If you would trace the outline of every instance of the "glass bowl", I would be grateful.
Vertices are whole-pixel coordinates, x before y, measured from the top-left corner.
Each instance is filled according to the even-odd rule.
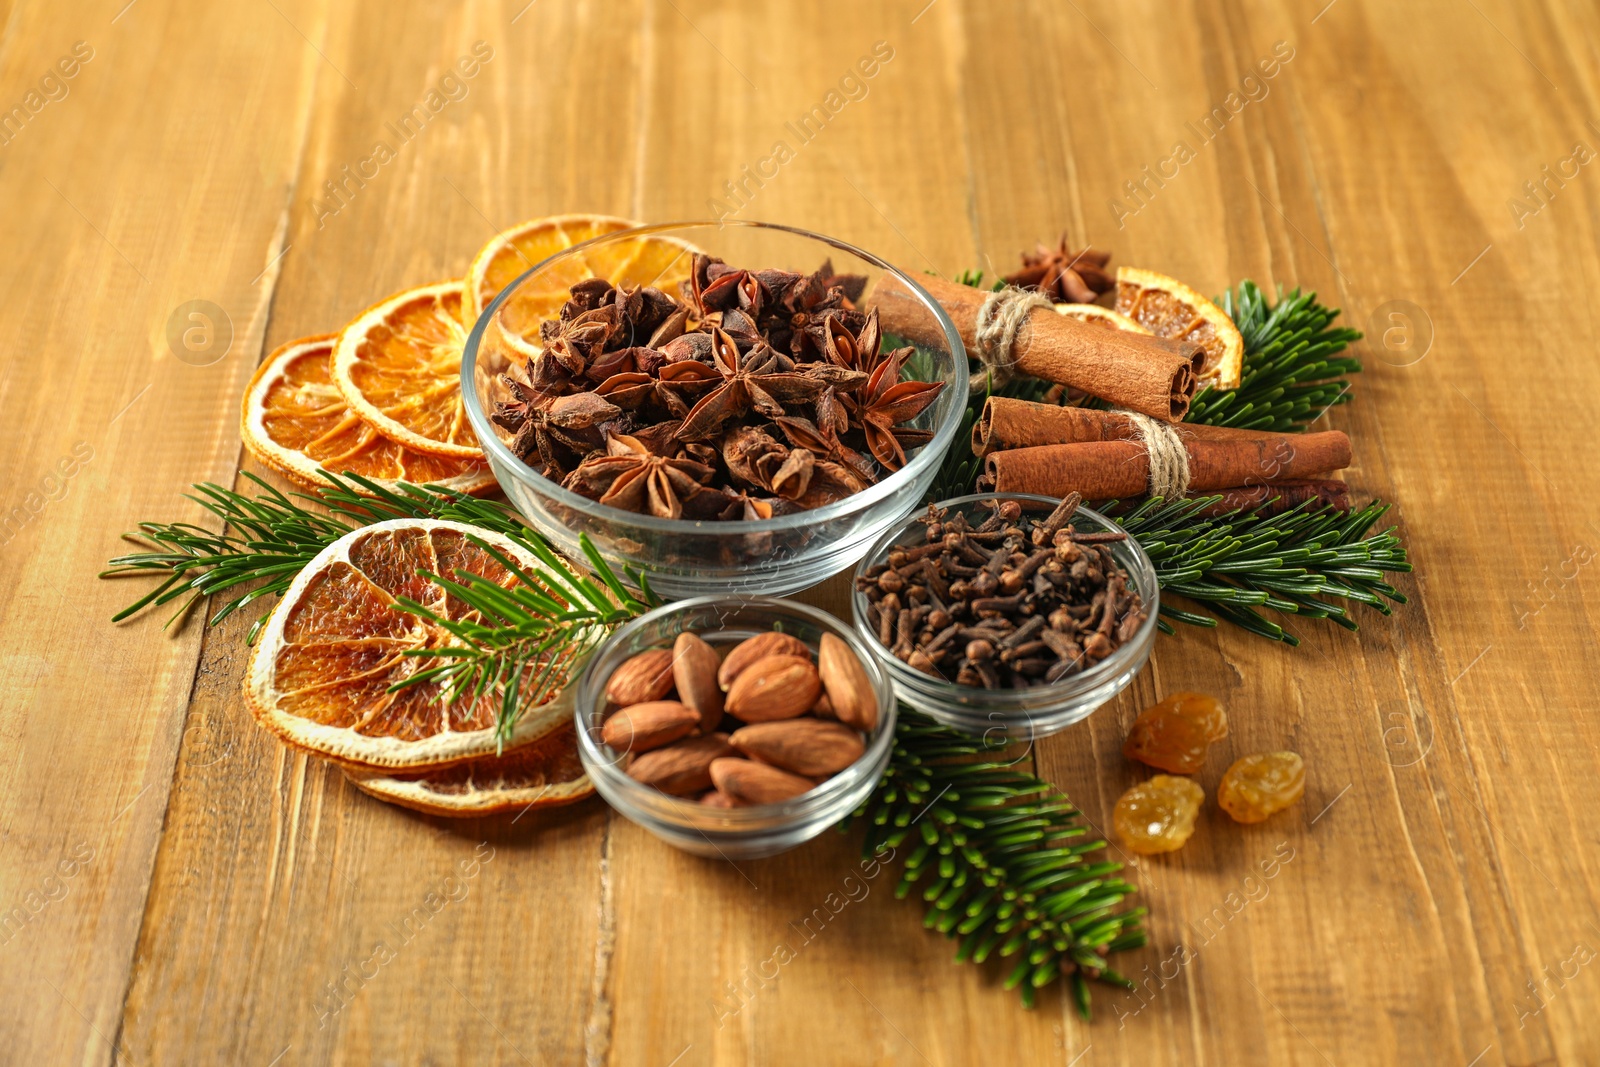
[[[995,738],[1031,739],[1056,733],[1081,720],[1124,690],[1147,662],[1157,630],[1159,587],[1153,565],[1132,536],[1109,545],[1114,559],[1125,568],[1149,615],[1134,637],[1093,667],[1055,683],[1027,689],[990,690],[954,684],[911,668],[880,643],[866,613],[869,601],[858,588],[851,593],[856,630],[893,682],[899,699],[950,727]],[[936,508],[966,513],[975,525],[990,512],[979,505],[991,501],[1018,501],[1027,511],[1051,511],[1060,501],[1047,496],[986,493],[959,497],[937,503]],[[926,543],[920,515],[885,534],[858,566],[856,578],[886,561],[892,549]],[[1071,522],[1081,531],[1123,531],[1119,525],[1107,517],[1080,505]]]
[[[949,317],[909,276],[877,257],[838,240],[796,229],[759,222],[659,224],[599,237],[566,249],[534,266],[499,294],[478,319],[465,346],[461,369],[465,410],[497,479],[517,511],[573,558],[579,558],[578,537],[587,534],[607,560],[647,571],[653,587],[670,598],[726,594],[782,595],[804,589],[851,566],[886,529],[899,523],[921,502],[960,426],[967,399],[965,350]],[[511,435],[488,420],[488,414],[506,393],[497,376],[538,348],[540,322],[558,315],[560,302],[548,296],[594,274],[625,284],[647,284],[656,278],[677,297],[675,278],[687,276],[690,253],[696,249],[742,267],[813,271],[830,258],[836,273],[866,275],[869,291],[881,276],[890,275],[924,304],[928,322],[918,335],[942,340],[920,344],[911,370],[921,379],[947,383],[937,400],[909,425],[933,432],[933,439],[914,453],[902,470],[836,504],[765,520],[723,522],[662,519],[603,505],[550,481],[518,459],[509,446]],[[646,270],[630,252],[648,237],[656,250],[681,244],[679,258],[658,254]]]
[[[892,748],[896,716],[892,685],[863,640],[838,618],[808,606],[771,598],[706,598],[678,602],[652,611],[618,630],[596,651],[580,681],[575,716],[581,761],[600,795],[620,814],[676,847],[698,855],[730,859],[762,857],[784,851],[815,837],[844,818],[867,798],[885,770]],[[842,639],[860,660],[876,695],[881,714],[861,759],[808,793],[781,803],[722,809],[666,794],[636,781],[624,772],[620,755],[600,741],[600,732],[607,704],[603,694],[606,682],[620,664],[640,651],[670,645],[682,631],[694,631],[719,651],[746,638],[775,629],[794,635],[816,652],[822,635],[829,632]]]

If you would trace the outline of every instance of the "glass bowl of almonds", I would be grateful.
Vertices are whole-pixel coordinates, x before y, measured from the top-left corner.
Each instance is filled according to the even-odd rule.
[[[461,363],[463,407],[497,480],[521,515],[570,555],[584,533],[611,562],[647,571],[654,586],[669,598],[735,594],[782,595],[805,588],[852,566],[885,529],[902,521],[927,490],[961,422],[967,398],[966,354],[949,316],[911,277],[874,255],[832,238],[782,226],[731,221],[655,225],[603,234],[536,262],[510,257],[497,274],[473,266],[465,315],[476,317]],[[894,315],[905,337],[882,329],[874,295],[897,293]]]
[[[1145,550],[1110,518],[1081,506],[1075,496],[1062,500],[1036,495],[990,493],[944,500],[885,535],[857,567],[852,611],[858,632],[891,678],[899,699],[947,725],[970,733],[1027,740],[1055,733],[1081,720],[1124,690],[1147,662],[1157,629],[1160,586]]]
[[[678,848],[699,855],[732,859],[773,855],[809,840],[844,818],[865,800],[885,770],[894,738],[895,707],[890,680],[859,637],[842,621],[815,608],[775,598],[707,598],[670,603],[623,626],[596,651],[578,685],[576,718],[580,757],[598,792],[620,813]]]

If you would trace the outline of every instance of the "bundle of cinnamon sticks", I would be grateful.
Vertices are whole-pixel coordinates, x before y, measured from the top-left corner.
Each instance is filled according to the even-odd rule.
[[[1038,307],[1030,310],[1005,357],[1005,369],[1039,378],[1106,400],[1124,411],[1109,411],[990,397],[973,432],[972,451],[986,463],[978,486],[987,491],[1064,497],[1074,492],[1091,501],[1140,497],[1152,492],[1151,450],[1146,431],[1160,435],[1159,471],[1171,475],[1176,448],[1169,435],[1175,432],[1187,462],[1186,496],[1223,496],[1211,510],[1258,508],[1262,514],[1280,512],[1313,501],[1349,510],[1346,483],[1330,476],[1351,463],[1350,440],[1339,431],[1298,434],[1270,433],[1184,423],[1204,354],[1193,344],[1095,326]],[[878,310],[883,329],[916,343],[937,346],[946,342],[920,296],[888,273],[875,284],[867,302]],[[917,281],[944,309],[974,361],[981,357],[978,334],[989,292],[927,275]]]
[[[973,429],[972,451],[986,462],[980,485],[987,490],[1004,493],[1029,493],[1059,497],[1075,492],[1090,500],[1125,499],[1147,493],[1151,469],[1149,452],[1136,420],[1121,412],[1044,404],[1002,397],[990,397]],[[1173,427],[1188,457],[1188,496],[1223,495],[1219,510],[1270,505],[1269,511],[1282,511],[1312,500],[1346,510],[1349,505],[1346,483],[1328,476],[1350,465],[1351,441],[1340,430],[1292,435],[1179,423]]]

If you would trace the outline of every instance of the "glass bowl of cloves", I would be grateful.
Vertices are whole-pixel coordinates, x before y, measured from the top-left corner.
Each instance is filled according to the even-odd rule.
[[[892,749],[896,715],[892,684],[861,638],[842,620],[804,604],[768,597],[708,597],[670,603],[622,626],[594,654],[578,684],[575,714],[581,760],[597,790],[615,810],[674,846],[706,857],[747,858],[777,854],[815,837],[862,805],[881,777]]]
[[[464,408],[500,484],[523,517],[571,555],[585,533],[610,561],[647,572],[654,588],[672,598],[706,595],[784,595],[810,586],[854,564],[889,527],[898,526],[923,498],[960,424],[967,399],[967,360],[958,333],[945,312],[906,272],[842,241],[786,226],[731,221],[654,225],[607,234],[566,248],[506,282],[477,318],[461,362]]]
[[[1154,568],[1141,546],[1111,519],[1081,505],[1075,494],[1063,500],[1028,494],[975,494],[939,502],[884,535],[857,567],[852,610],[857,630],[893,681],[899,699],[947,725],[967,732],[1026,740],[1058,732],[1079,721],[1124,690],[1147,662],[1157,629],[1159,588]]]

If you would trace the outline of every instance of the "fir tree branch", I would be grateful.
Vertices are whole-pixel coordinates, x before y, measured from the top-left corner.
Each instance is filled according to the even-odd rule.
[[[468,538],[518,577],[520,586],[509,590],[482,576],[458,569],[452,577],[418,571],[479,612],[482,621],[447,620],[420,603],[402,599],[399,606],[442,627],[461,644],[409,652],[438,661],[393,688],[437,681],[447,702],[475,699],[494,690],[502,696],[496,724],[502,742],[508,738],[523,709],[543,702],[580,669],[587,656],[617,625],[659,604],[644,575],[627,569],[621,577],[604,561],[585,534],[579,541],[593,578],[572,567],[506,505],[434,487],[403,483],[391,491],[357,475],[324,474],[329,486],[288,496],[252,474],[244,474],[261,489],[254,497],[209,483],[196,485],[194,500],[225,524],[219,533],[189,524],[143,523],[129,539],[155,549],[116,557],[102,577],[149,575],[163,578],[159,585],[113,617],[118,622],[148,608],[187,598],[169,623],[183,617],[198,600],[256,582],[254,587],[226,602],[209,620],[212,626],[262,597],[282,594],[314,556],[340,537],[372,523],[399,518],[452,520],[504,535],[534,555],[540,568],[530,571],[480,537]],[[252,645],[265,617],[254,623],[246,640]],[[326,514],[303,507],[296,499],[325,509]]]
[[[370,523],[399,518],[445,519],[469,524],[504,535],[547,561],[556,558],[541,535],[524,524],[508,505],[435,487],[402,483],[392,491],[356,474],[337,476],[324,471],[328,486],[286,495],[250,472],[243,475],[260,490],[254,497],[211,483],[196,484],[189,498],[223,522],[220,532],[186,523],[142,523],[124,538],[152,549],[114,557],[100,577],[149,576],[163,578],[158,586],[112,617],[118,623],[149,608],[184,600],[167,625],[184,617],[197,601],[247,585],[255,587],[225,602],[208,621],[213,625],[263,597],[282,594],[305,564],[335,539]],[[623,577],[641,590],[645,600],[653,599],[642,576],[628,570]],[[591,546],[585,550],[591,566],[600,559]],[[258,619],[247,640],[253,643],[262,621]],[[296,501],[320,508],[316,512]]]
[[[1280,291],[1277,304],[1269,304],[1256,284],[1247,280],[1217,301],[1238,325],[1245,344],[1240,386],[1233,390],[1204,389],[1193,399],[1186,422],[1283,432],[1302,432],[1331,406],[1349,402],[1351,383],[1344,376],[1361,371],[1361,361],[1351,356],[1337,357],[1350,343],[1361,338],[1361,331],[1330,325],[1340,312],[1320,305],[1314,292]]]
[[[916,889],[926,904],[924,926],[959,941],[955,961],[981,964],[991,957],[1007,960],[1005,988],[1020,988],[1023,1005],[1033,1007],[1039,989],[1066,975],[1077,1011],[1089,1018],[1091,979],[1132,989],[1131,983],[1107,965],[1106,956],[1145,945],[1144,909],[1123,906],[1136,888],[1118,876],[1121,864],[1088,857],[1107,846],[1103,840],[1075,840],[1087,834],[1070,802],[1056,787],[997,758],[1005,741],[957,733],[902,705],[889,770],[857,815],[868,823],[862,853],[872,858],[910,846],[895,896],[903,899]]]
[[[1205,519],[1197,515],[1220,497],[1165,502],[1154,497],[1118,519],[1152,559],[1163,594],[1162,617],[1195,625],[1214,626],[1217,619],[1172,607],[1165,598],[1173,593],[1203,605],[1218,617],[1267,638],[1297,646],[1298,637],[1257,613],[1258,607],[1309,618],[1325,618],[1353,632],[1359,628],[1342,601],[1363,604],[1387,616],[1393,603],[1406,603],[1405,595],[1384,580],[1385,574],[1409,572],[1412,568],[1393,526],[1373,534],[1369,532],[1389,507],[1376,501],[1352,513],[1308,506],[1270,517],[1242,511]]]
[[[590,655],[616,627],[659,604],[646,588],[640,597],[625,588],[584,535],[579,539],[602,584],[598,585],[569,568],[546,544],[535,550],[544,569],[533,573],[486,541],[471,535],[467,538],[517,577],[519,584],[509,589],[485,576],[458,569],[453,579],[424,571],[418,571],[476,612],[477,618],[447,619],[420,603],[401,597],[398,606],[443,628],[458,640],[456,645],[414,650],[406,654],[438,662],[392,686],[391,690],[436,681],[449,702],[473,700],[493,691],[501,695],[496,731],[503,746],[524,709],[544,703],[579,673]],[[560,582],[559,589],[549,586],[552,576]]]

